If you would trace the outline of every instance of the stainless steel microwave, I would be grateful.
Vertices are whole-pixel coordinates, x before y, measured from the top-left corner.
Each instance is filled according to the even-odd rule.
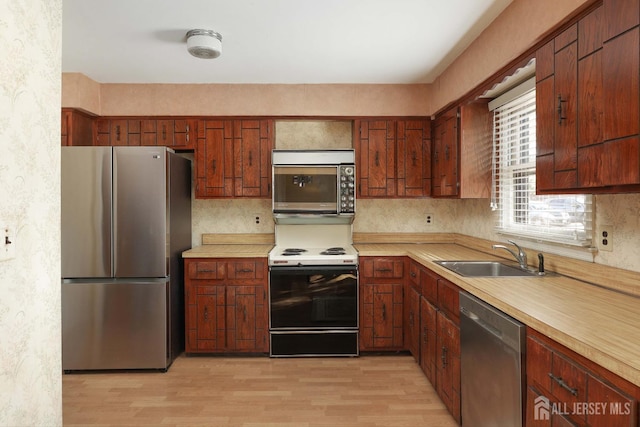
[[[352,149],[343,150],[273,150],[272,155],[273,180],[272,187],[273,213],[276,220],[286,218],[304,218],[309,222],[316,222],[320,218],[330,218],[343,219],[337,222],[352,222],[355,212],[355,155]]]

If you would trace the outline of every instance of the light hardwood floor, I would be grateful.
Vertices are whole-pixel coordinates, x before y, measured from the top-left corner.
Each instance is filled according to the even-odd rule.
[[[167,373],[117,373],[71,374],[63,376],[63,413],[65,426],[180,426],[307,427],[398,426],[453,427],[458,425],[448,413],[419,367],[409,355],[363,356],[357,358],[314,358],[272,359],[265,357],[178,357]]]

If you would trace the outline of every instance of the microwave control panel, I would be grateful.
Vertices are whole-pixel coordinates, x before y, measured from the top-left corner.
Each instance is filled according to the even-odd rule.
[[[344,214],[355,213],[355,165],[341,165],[339,171],[340,200],[339,201],[339,213]]]

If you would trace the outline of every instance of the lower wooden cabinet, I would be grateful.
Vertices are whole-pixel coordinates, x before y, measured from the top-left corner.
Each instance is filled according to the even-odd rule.
[[[578,426],[601,427],[638,427],[638,388],[547,338],[528,329],[526,366],[527,374],[526,417],[526,426]]]
[[[404,350],[403,323],[403,294],[404,286],[400,283],[392,283],[390,284],[367,284],[361,285],[360,292],[361,305],[360,320],[360,351],[375,351]]]
[[[436,384],[437,345],[437,308],[432,304],[423,296],[420,297],[420,305],[420,367],[431,384]]]
[[[436,389],[438,394],[449,411],[459,424],[461,419],[460,396],[460,335],[459,326],[446,316],[444,312],[438,310],[437,317],[437,326]]]
[[[404,304],[406,259],[402,257],[360,257],[360,337],[359,346],[361,351],[399,351],[405,349],[404,330]]]
[[[404,305],[405,311],[405,343],[407,348],[417,362],[420,360],[420,333],[421,329],[420,320],[420,293],[412,286],[408,286],[406,289],[406,295],[407,297]]]
[[[233,353],[239,352],[262,353],[268,352],[267,259],[185,259],[185,301],[186,353],[218,353],[222,352]]]

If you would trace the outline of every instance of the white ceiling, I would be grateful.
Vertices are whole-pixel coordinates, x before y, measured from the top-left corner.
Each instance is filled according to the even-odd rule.
[[[62,72],[80,72],[101,83],[243,83],[272,84],[371,83],[376,84],[431,83],[513,0],[63,0]],[[222,34],[223,53],[219,58],[206,60],[194,58],[186,50],[186,31],[197,28],[210,29]]]

